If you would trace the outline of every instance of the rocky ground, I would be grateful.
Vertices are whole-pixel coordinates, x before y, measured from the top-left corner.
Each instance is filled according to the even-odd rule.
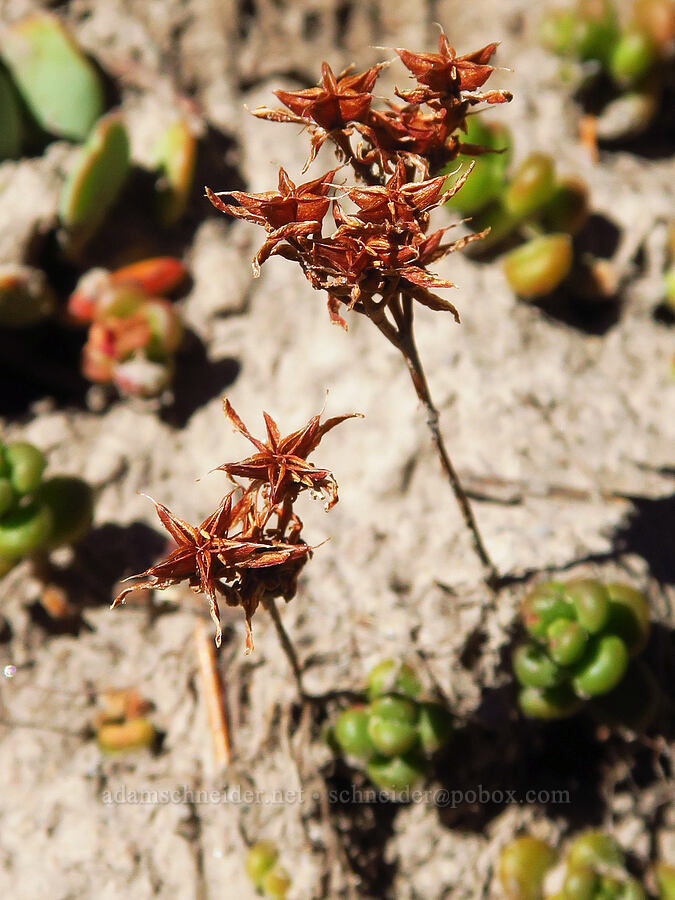
[[[2,382],[3,437],[31,439],[47,452],[52,471],[82,473],[97,489],[96,523],[75,559],[74,597],[86,606],[79,634],[56,634],[34,615],[38,586],[23,564],[2,582],[2,611],[11,629],[0,655],[17,673],[1,685],[0,894],[23,898],[205,898],[253,896],[242,867],[246,840],[277,839],[293,879],[292,898],[346,897],[348,881],[363,898],[498,897],[490,876],[501,846],[523,826],[554,840],[588,823],[608,825],[642,860],[675,854],[675,815],[669,801],[667,731],[644,740],[602,735],[586,720],[542,728],[525,724],[513,714],[508,657],[519,600],[533,573],[587,574],[628,580],[648,593],[658,627],[650,648],[656,668],[672,684],[673,568],[675,393],[672,328],[659,313],[665,221],[673,211],[675,163],[666,153],[603,152],[595,165],[577,139],[576,110],[557,78],[557,61],[537,46],[529,2],[270,0],[79,0],[55,5],[3,0],[2,21],[13,21],[37,6],[57,6],[82,44],[116,82],[140,163],[155,132],[180,103],[203,132],[199,190],[179,234],[143,236],[147,246],[184,254],[194,281],[180,305],[193,335],[179,360],[176,399],[161,411],[131,400],[106,404],[71,378],[77,356],[42,362],[39,347],[22,344],[34,376]],[[562,298],[541,307],[516,301],[497,264],[480,264],[456,253],[437,266],[453,282],[462,324],[423,309],[418,316],[418,338],[453,459],[472,494],[485,541],[500,570],[517,576],[494,603],[483,583],[451,494],[443,483],[404,365],[369,322],[352,318],[348,335],[330,324],[323,300],[285,260],[273,260],[254,281],[249,262],[260,236],[252,226],[227,222],[200,199],[201,187],[269,189],[280,164],[299,177],[307,146],[296,128],[255,120],[243,108],[269,102],[274,88],[312,84],[323,58],[337,69],[353,61],[362,69],[397,46],[433,48],[438,21],[462,52],[500,39],[495,86],[514,91],[513,104],[490,113],[514,130],[516,159],[537,148],[553,153],[560,171],[581,175],[591,186],[598,242],[609,236],[621,290],[617,301],[589,311]],[[107,605],[119,579],[150,564],[163,547],[147,492],[190,521],[202,520],[225,490],[225,476],[210,470],[249,451],[221,414],[224,394],[255,433],[264,409],[292,431],[325,405],[327,414],[364,413],[327,436],[316,458],[338,477],[341,501],[328,515],[308,498],[302,509],[307,535],[320,546],[302,577],[298,597],[281,612],[303,662],[309,692],[359,688],[369,667],[385,656],[405,656],[447,696],[463,725],[429,785],[434,790],[529,790],[569,789],[571,802],[434,804],[321,803],[326,791],[350,783],[320,739],[322,711],[300,710],[287,661],[264,611],[255,616],[255,653],[244,657],[244,622],[238,611],[228,611],[220,661],[230,707],[234,760],[224,775],[214,771],[193,643],[194,618],[207,614],[200,599],[177,588],[111,613]],[[0,261],[18,261],[53,227],[60,174],[74,150],[57,141],[42,158],[0,165]],[[165,735],[159,753],[110,760],[81,731],[93,718],[92,694],[108,686],[133,686],[157,705],[153,719]],[[123,257],[130,241],[119,236],[91,252],[108,265]],[[131,791],[176,791],[172,802],[128,803]],[[216,802],[197,802],[196,789],[230,791]],[[406,76],[395,64],[381,81],[381,92]],[[273,794],[303,788],[302,801]],[[312,171],[330,167],[327,149]],[[236,791],[259,791],[252,803]]]

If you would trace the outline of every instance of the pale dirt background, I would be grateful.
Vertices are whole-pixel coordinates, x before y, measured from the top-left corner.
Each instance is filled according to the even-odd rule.
[[[503,592],[492,611],[449,490],[442,484],[404,365],[369,323],[352,317],[348,336],[330,325],[323,301],[292,266],[275,259],[254,282],[248,264],[260,238],[257,229],[210,215],[206,201],[195,199],[188,223],[170,248],[184,253],[195,283],[181,302],[186,320],[205,347],[206,358],[185,362],[182,410],[161,417],[140,402],[114,402],[96,410],[42,399],[5,422],[5,437],[26,437],[46,450],[52,471],[81,473],[99,488],[95,534],[82,550],[73,598],[88,604],[79,636],[51,634],[29,615],[39,588],[21,565],[2,584],[3,611],[13,635],[0,649],[1,661],[18,666],[16,677],[2,684],[3,718],[72,732],[6,725],[0,732],[0,895],[17,898],[245,898],[253,895],[243,871],[244,839],[277,839],[294,882],[291,898],[345,897],[345,871],[331,847],[336,828],[363,881],[354,896],[386,898],[498,897],[490,875],[500,847],[524,825],[553,840],[588,822],[609,825],[641,859],[675,855],[675,827],[663,738],[656,734],[648,745],[615,738],[598,743],[588,722],[541,729],[518,723],[509,708],[507,650],[524,581]],[[3,23],[39,6],[57,6],[83,45],[116,80],[139,162],[146,159],[153,134],[179,103],[205,132],[212,188],[269,189],[281,162],[297,178],[307,147],[295,129],[254,120],[242,107],[270,101],[272,88],[315,82],[321,60],[361,67],[392,53],[374,46],[434,47],[440,21],[461,52],[501,39],[494,85],[514,91],[514,103],[491,114],[512,126],[518,159],[534,148],[552,151],[562,172],[578,174],[592,185],[593,206],[621,230],[615,263],[625,285],[618,308],[596,329],[578,328],[514,299],[496,262],[485,266],[456,254],[437,267],[459,285],[452,295],[464,322],[421,311],[417,335],[455,463],[479,499],[474,505],[486,543],[502,572],[550,569],[628,579],[648,591],[656,619],[673,627],[673,567],[675,382],[670,374],[673,329],[653,314],[660,300],[665,219],[674,212],[675,162],[616,152],[593,165],[576,138],[576,110],[557,80],[557,62],[535,44],[530,3],[520,0],[398,2],[313,0],[90,0],[45,4],[0,2]],[[157,526],[144,490],[189,520],[201,520],[226,489],[223,476],[208,470],[249,451],[220,413],[224,392],[255,433],[266,408],[286,430],[296,429],[326,403],[326,413],[364,412],[328,436],[315,459],[336,472],[341,503],[328,515],[308,498],[301,511],[311,541],[327,539],[303,574],[299,595],[282,613],[305,664],[308,690],[357,689],[371,664],[388,655],[405,655],[448,695],[464,726],[430,784],[437,789],[568,788],[571,804],[498,804],[437,810],[433,804],[333,806],[326,820],[310,795],[333,770],[316,722],[299,721],[290,671],[264,611],[255,616],[255,655],[243,657],[243,617],[229,611],[221,660],[231,708],[235,763],[223,778],[214,774],[192,643],[193,616],[205,612],[199,600],[178,590],[156,596],[164,615],[150,616],[142,605],[107,611],[114,581],[150,563],[163,546],[147,528]],[[57,141],[43,158],[0,166],[0,260],[25,259],[34,234],[52,228],[60,178],[75,150]],[[94,716],[88,690],[131,685],[156,703],[155,723],[166,733],[161,752],[111,762],[77,734]],[[290,790],[306,785],[305,803],[105,805],[102,792],[188,787]],[[664,678],[672,677],[672,652],[664,628],[649,647]],[[405,81],[403,67],[394,64],[377,90]],[[114,236],[104,250],[111,264],[118,249]],[[329,785],[346,786],[344,766]],[[330,167],[328,153],[311,170]]]

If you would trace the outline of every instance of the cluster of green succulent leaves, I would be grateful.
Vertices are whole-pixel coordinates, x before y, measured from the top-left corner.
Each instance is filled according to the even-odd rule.
[[[520,245],[506,254],[503,261],[505,275],[512,289],[523,298],[532,299],[544,296],[556,288],[569,274],[573,260],[572,236],[583,225],[588,213],[587,189],[577,178],[557,178],[552,157],[538,152],[531,153],[510,176],[509,171],[511,156],[511,137],[507,128],[497,123],[489,124],[476,116],[468,119],[466,143],[492,148],[495,152],[483,153],[477,157],[463,156],[458,173],[456,164],[449,164],[444,171],[454,172],[453,179],[465,173],[473,161],[474,168],[465,184],[447,203],[447,207],[471,218],[471,228],[478,232],[489,227],[490,233],[475,246],[481,253],[516,237],[525,239]]]
[[[442,704],[421,699],[422,687],[414,671],[408,664],[390,659],[378,663],[369,674],[367,682],[368,703],[357,704],[341,712],[330,731],[329,741],[337,751],[365,762],[368,777],[380,789],[394,794],[408,790],[424,777],[431,756],[448,744],[453,728],[453,717]]]
[[[599,136],[614,139],[638,133],[649,125],[658,107],[662,79],[660,72],[663,62],[672,56],[675,33],[675,3],[671,0],[635,0],[628,24],[622,26],[615,4],[610,0],[578,0],[575,8],[549,12],[541,22],[541,38],[544,45],[557,54],[579,64],[582,83],[587,85],[602,76],[611,84],[612,90],[607,108],[602,116],[609,125],[608,133]],[[610,105],[615,111],[616,115],[608,116]]]
[[[545,881],[548,872],[558,864],[559,854],[546,842],[528,835],[517,838],[503,849],[498,866],[498,877],[507,900],[607,900],[646,900],[650,896],[644,886],[627,872],[624,852],[614,837],[600,830],[589,830],[578,835],[570,844],[565,855],[560,890],[554,894],[545,893]],[[675,900],[675,867],[661,862],[654,871],[659,900]]]
[[[526,716],[543,719],[564,718],[575,713],[588,701],[592,701],[601,714],[634,728],[644,727],[653,710],[654,690],[648,670],[634,661],[647,643],[650,626],[649,605],[644,595],[630,586],[617,583],[605,585],[594,579],[580,579],[566,582],[549,582],[538,585],[522,602],[521,617],[530,639],[516,647],[513,657],[513,669],[520,685],[519,704]]]
[[[57,16],[40,10],[4,29],[0,45],[0,160],[18,157],[43,145],[48,137],[62,138],[82,144],[80,153],[64,184],[59,207],[59,216],[71,244],[81,246],[95,233],[118,198],[130,172],[130,143],[125,123],[118,112],[104,114],[106,105],[104,84],[98,71],[82,51]],[[175,224],[185,210],[193,179],[196,142],[184,120],[177,120],[159,135],[152,156],[156,176],[156,202],[159,221],[166,226]]]
[[[87,532],[91,524],[93,503],[91,488],[82,480],[74,477],[58,476],[44,480],[43,475],[46,464],[44,454],[30,443],[18,441],[5,444],[0,443],[0,575],[6,574],[21,558],[47,551],[57,546],[75,542]]]
[[[278,864],[279,852],[277,847],[272,841],[262,841],[255,844],[249,849],[245,863],[246,873],[259,894],[271,900],[285,900],[287,893],[291,886],[291,880],[286,870]]]

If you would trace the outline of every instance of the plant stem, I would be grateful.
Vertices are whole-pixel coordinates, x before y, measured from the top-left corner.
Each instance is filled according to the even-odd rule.
[[[491,590],[496,590],[500,583],[499,574],[485,546],[472,510],[470,502],[445,446],[439,424],[439,413],[433,401],[424,369],[419,355],[414,337],[412,299],[403,295],[400,308],[395,301],[388,306],[396,321],[397,329],[387,320],[382,309],[381,316],[370,316],[389,340],[394,344],[404,357],[417,396],[425,408],[427,425],[431,433],[432,441],[443,469],[455,496],[465,525],[471,536],[473,548],[480,561],[483,572],[484,581]]]
[[[291,667],[300,698],[304,700],[306,696],[302,680],[302,672],[296,651],[286,630],[283,624],[274,599],[270,597],[263,601],[264,606],[269,612],[283,650],[288,660]]]

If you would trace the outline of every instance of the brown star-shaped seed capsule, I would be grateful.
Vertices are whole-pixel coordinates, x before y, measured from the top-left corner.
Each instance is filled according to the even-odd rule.
[[[326,469],[318,469],[306,458],[318,445],[325,434],[340,423],[359,414],[351,414],[329,418],[321,424],[319,415],[313,416],[305,427],[282,439],[276,423],[268,413],[263,413],[267,432],[267,443],[252,436],[227,399],[224,399],[224,411],[237,430],[257,448],[257,453],[237,463],[225,464],[217,467],[232,476],[242,477],[269,485],[269,500],[272,507],[276,506],[288,497],[295,499],[299,490],[306,488],[322,492],[327,496],[326,511],[338,501],[337,484],[333,475]]]

